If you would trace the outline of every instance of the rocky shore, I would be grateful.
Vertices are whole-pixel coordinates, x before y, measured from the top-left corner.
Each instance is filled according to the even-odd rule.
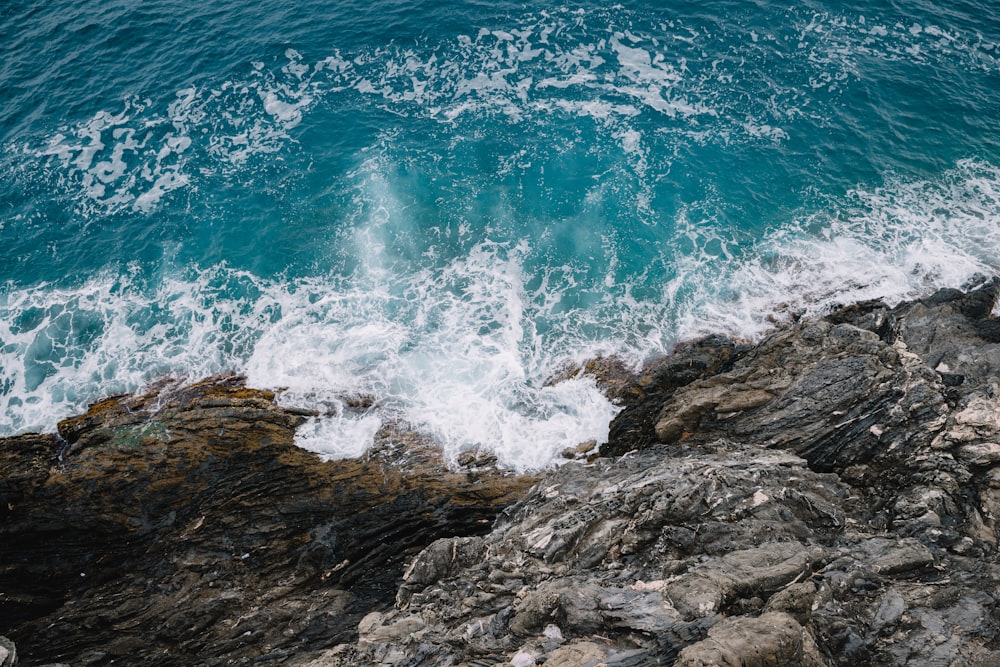
[[[470,455],[457,470],[440,460],[432,443],[398,424],[386,426],[362,459],[325,462],[293,445],[294,430],[307,415],[277,406],[274,394],[245,387],[237,377],[212,378],[194,385],[163,384],[143,395],[112,397],[59,424],[58,435],[23,435],[0,440],[0,630],[0,664],[308,665],[721,666],[1000,666],[1000,533],[1000,323],[994,315],[999,283],[994,279],[968,291],[949,290],[893,307],[876,301],[843,308],[823,318],[798,321],[754,344],[714,337],[689,342],[634,374],[605,359],[572,371],[592,373],[623,406],[604,445],[538,477],[513,475]]]

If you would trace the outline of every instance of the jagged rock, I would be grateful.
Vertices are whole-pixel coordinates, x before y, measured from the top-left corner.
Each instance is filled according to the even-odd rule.
[[[969,294],[950,292],[892,309],[877,301],[846,308],[825,318],[798,322],[750,347],[715,338],[685,346],[636,381],[603,452],[620,457],[566,465],[548,474],[526,498],[500,516],[492,532],[483,536],[463,568],[437,567],[407,590],[405,606],[385,612],[337,664],[368,663],[392,654],[388,665],[455,664],[506,664],[518,654],[545,664],[716,665],[916,665],[1000,664],[996,517],[1000,516],[1000,460],[993,451],[1000,438],[1000,415],[988,375],[1000,368],[990,321],[996,282]],[[423,620],[418,643],[385,644],[378,630],[413,615]],[[441,542],[427,553],[456,553],[451,542]],[[544,632],[557,626],[561,642],[554,649]],[[976,345],[986,345],[986,363],[974,364]]]
[[[900,345],[890,346],[873,333],[847,324],[834,325],[823,321],[810,321],[771,336],[742,358],[729,371],[700,380],[679,389],[662,408],[654,430],[659,439],[668,443],[692,436],[703,441],[719,437],[740,438],[766,447],[789,449],[805,457],[815,469],[839,471],[851,465],[866,464],[878,455],[901,449],[900,457],[922,444],[929,444],[935,430],[943,424],[946,406],[938,376],[912,355],[907,355]]]
[[[894,307],[875,301],[843,308],[824,318],[798,321],[752,345],[715,337],[686,344],[634,374],[610,359],[572,370],[594,374],[624,405],[600,458],[581,451],[537,481],[503,476],[476,453],[462,459],[462,472],[447,472],[428,439],[396,423],[381,430],[376,450],[359,460],[324,464],[291,446],[291,432],[302,415],[275,408],[271,396],[222,378],[194,388],[164,387],[146,397],[117,397],[60,426],[62,437],[26,435],[0,442],[0,465],[13,471],[0,482],[0,538],[19,546],[16,559],[0,551],[0,611],[17,616],[8,634],[34,655],[103,661],[134,655],[167,665],[162,649],[209,664],[248,663],[322,666],[527,665],[762,665],[915,667],[1000,664],[1000,525],[1000,381],[1000,327],[993,315],[999,283],[992,280],[969,292],[951,290]]]
[[[626,408],[610,424],[608,441],[600,450],[606,456],[619,455],[648,446],[656,441],[652,430],[662,406],[677,390],[703,377],[726,371],[751,348],[747,345],[722,336],[709,336],[702,339],[681,343],[670,356],[653,360],[628,382],[623,383],[617,395],[627,398]]]
[[[569,463],[551,474],[499,522],[494,531],[475,544],[476,557],[458,572],[449,565],[427,569],[440,573],[435,580],[420,576],[421,587],[408,586],[406,605],[380,618],[381,628],[416,614],[428,624],[420,640],[420,656],[436,664],[501,660],[512,651],[534,649],[545,656],[544,628],[557,625],[569,648],[596,635],[606,638],[600,659],[607,664],[672,664],[665,659],[699,638],[746,596],[765,598],[804,577],[810,577],[839,552],[800,540],[812,524],[821,543],[839,532],[845,523],[842,511],[834,508],[846,490],[831,476],[808,471],[802,459],[785,452],[770,452],[729,443],[709,451],[641,452],[613,461],[601,459],[590,466]],[[384,659],[390,650],[373,627],[362,631],[357,654],[338,665]],[[442,539],[414,562],[451,562],[460,545]],[[421,662],[405,649],[388,664],[415,665]],[[701,563],[704,553],[715,553],[721,560]],[[704,605],[705,588],[710,591],[711,604]],[[465,639],[460,647],[454,645],[453,636]]]
[[[442,535],[476,535],[488,530],[494,515],[535,480],[482,469],[474,474],[450,472],[436,452],[400,431],[404,446],[388,431],[382,434],[382,446],[360,459],[327,462],[293,445],[294,431],[305,415],[275,405],[274,394],[245,387],[240,377],[225,376],[186,386],[168,382],[141,396],[119,396],[95,403],[86,414],[59,423],[59,436],[27,435],[0,440],[0,620],[0,629],[16,640],[23,660],[99,664],[114,661],[157,665],[250,662],[274,665],[302,652],[315,651],[356,637],[358,621],[368,612],[392,604],[401,581],[405,559]]]
[[[426,585],[446,576],[455,574],[477,560],[481,553],[483,546],[482,540],[477,537],[460,537],[436,541],[417,556],[403,575],[404,582],[397,595],[397,602],[403,606],[407,603],[414,590],[422,590]]]

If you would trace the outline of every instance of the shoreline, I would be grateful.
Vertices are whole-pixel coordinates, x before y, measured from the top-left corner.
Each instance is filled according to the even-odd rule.
[[[708,665],[765,654],[795,665],[923,665],[927,655],[986,665],[1000,659],[998,528],[1000,513],[1000,410],[992,393],[1000,366],[1000,323],[994,315],[1000,280],[994,278],[967,292],[951,289],[891,307],[874,300],[794,322],[751,344],[712,336],[680,345],[675,352],[631,374],[609,361],[582,366],[623,402],[605,446],[572,452],[573,460],[530,476],[499,469],[489,451],[470,456],[455,469],[427,437],[400,424],[360,458],[325,461],[293,444],[295,430],[308,415],[276,405],[274,393],[248,388],[234,375],[97,401],[86,414],[59,422],[59,436],[30,433],[0,439],[0,538],[11,547],[0,558],[0,633],[14,640],[22,665],[68,662],[100,665],[122,660],[164,665],[243,663],[300,665],[537,664]]]

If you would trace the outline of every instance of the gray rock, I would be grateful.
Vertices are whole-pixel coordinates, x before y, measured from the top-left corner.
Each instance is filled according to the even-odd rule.
[[[977,293],[949,293],[893,309],[874,301],[791,326],[748,348],[715,339],[684,347],[676,357],[650,366],[621,397],[627,397],[604,453],[623,456],[565,465],[550,473],[516,506],[503,514],[462,568],[451,567],[451,542],[433,545],[415,561],[446,562],[430,568],[406,607],[386,611],[379,628],[416,613],[427,623],[418,645],[385,644],[376,627],[364,627],[352,661],[367,662],[396,650],[399,664],[504,664],[521,651],[545,664],[801,665],[806,666],[999,664],[997,529],[1000,516],[1000,410],[988,375],[1000,369],[1000,334],[986,324],[997,284],[992,283]],[[558,643],[543,633],[558,626]],[[984,363],[975,363],[978,346],[985,349]]]
[[[824,664],[813,644],[804,642],[804,629],[789,615],[778,612],[768,612],[756,618],[739,617],[727,619],[714,626],[708,633],[708,638],[687,647],[680,652],[674,667],[770,667],[774,666],[801,667],[819,667]]]
[[[16,667],[18,663],[18,659],[16,649],[14,642],[4,636],[0,635],[0,667]]]
[[[788,614],[802,625],[807,625],[812,615],[812,609],[816,594],[816,586],[812,581],[791,584],[771,596],[764,608],[764,612],[783,612]]]

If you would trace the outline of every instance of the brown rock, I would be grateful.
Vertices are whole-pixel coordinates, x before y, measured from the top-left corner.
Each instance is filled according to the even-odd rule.
[[[441,536],[480,534],[488,530],[497,511],[518,497],[535,480],[484,469],[473,475],[449,471],[435,449],[408,446],[402,430],[381,433],[381,449],[358,459],[325,462],[294,445],[294,431],[305,416],[275,405],[273,393],[245,387],[240,376],[220,376],[187,386],[169,382],[140,396],[117,396],[95,403],[86,414],[60,422],[58,436],[29,434],[0,440],[0,592],[0,632],[16,640],[21,658],[32,664],[57,660],[74,664],[99,659],[86,653],[97,647],[104,662],[124,660],[132,664],[219,664],[242,660],[271,665],[303,651],[318,650],[356,638],[358,621],[368,612],[391,604],[401,581],[404,560]]]

